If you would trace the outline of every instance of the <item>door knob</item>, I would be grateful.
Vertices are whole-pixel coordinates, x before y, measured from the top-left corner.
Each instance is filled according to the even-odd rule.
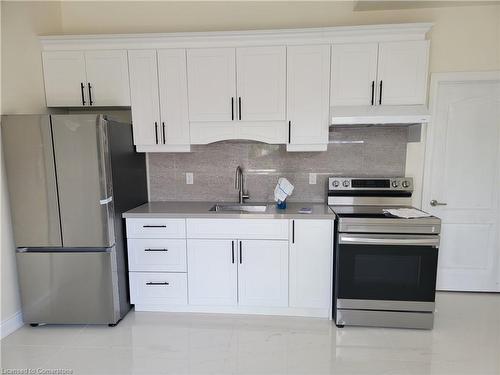
[[[437,206],[445,206],[448,204],[446,203],[439,202],[436,200],[431,200],[430,203],[430,205],[434,207]]]

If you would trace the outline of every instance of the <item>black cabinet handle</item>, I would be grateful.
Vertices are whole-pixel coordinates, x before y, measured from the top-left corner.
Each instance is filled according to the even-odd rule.
[[[382,103],[382,91],[383,83],[381,79],[380,83],[379,96],[379,105],[383,104]]]
[[[86,101],[85,103],[84,92],[84,85],[85,84],[81,83],[81,91],[82,105],[85,105]]]
[[[239,241],[240,248],[239,251],[240,253],[239,256],[240,254],[239,259],[239,263],[242,264],[242,241]]]
[[[157,122],[153,123],[155,124],[155,136],[156,144],[160,143],[158,141],[158,126]]]
[[[92,105],[93,105],[92,95],[91,88],[92,88],[90,83],[88,83],[89,100],[89,104]]]
[[[241,107],[241,97],[238,98],[239,104],[238,102],[239,110],[239,120],[243,119],[242,118]]]
[[[234,97],[231,97],[231,120],[234,121]]]
[[[143,228],[166,228],[166,225],[143,225]]]
[[[374,93],[375,85],[375,81],[372,81],[371,86],[371,105],[374,105]]]
[[[234,264],[234,259],[235,261],[234,257],[235,253],[234,255],[234,241],[232,241],[232,264]]]
[[[149,286],[167,286],[170,284],[167,282],[146,282],[146,285]]]
[[[289,121],[288,124],[288,142],[290,145],[291,141],[291,121]]]
[[[158,249],[146,248],[148,249],[144,249],[144,251],[149,252],[168,252],[168,249],[164,248],[162,249]]]
[[[167,143],[166,142],[165,133],[165,122],[162,122],[162,128],[163,144]]]
[[[295,222],[296,221],[292,220],[292,244],[295,243]]]

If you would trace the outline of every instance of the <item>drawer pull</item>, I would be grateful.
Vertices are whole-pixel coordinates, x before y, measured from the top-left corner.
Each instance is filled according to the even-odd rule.
[[[166,252],[169,250],[165,248],[160,249],[156,249],[148,248],[146,249],[144,249],[144,251],[149,252]]]
[[[143,225],[143,228],[166,228],[166,225]]]
[[[167,282],[146,282],[146,285],[149,286],[167,286],[170,284]]]

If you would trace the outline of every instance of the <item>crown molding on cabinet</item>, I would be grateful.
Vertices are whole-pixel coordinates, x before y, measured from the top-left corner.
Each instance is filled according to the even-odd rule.
[[[275,45],[326,44],[343,43],[421,40],[426,40],[426,34],[432,27],[434,23],[408,23],[404,24],[391,24],[335,27],[266,30],[232,31],[202,32],[161,33],[127,34],[75,35],[49,36],[40,36],[40,40],[43,50],[67,50],[136,49],[186,48],[209,47],[216,47],[220,46],[231,47]]]

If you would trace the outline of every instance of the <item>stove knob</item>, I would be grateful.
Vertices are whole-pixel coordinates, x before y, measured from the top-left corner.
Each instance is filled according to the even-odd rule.
[[[350,183],[349,180],[344,180],[343,183],[344,188],[345,187],[349,187]]]
[[[339,185],[339,181],[338,180],[334,180],[332,184],[334,188],[335,187],[338,187]]]
[[[404,188],[408,188],[410,185],[409,181],[405,180],[402,182],[402,187]]]
[[[397,188],[399,185],[399,184],[397,180],[393,180],[391,184],[393,188]]]

